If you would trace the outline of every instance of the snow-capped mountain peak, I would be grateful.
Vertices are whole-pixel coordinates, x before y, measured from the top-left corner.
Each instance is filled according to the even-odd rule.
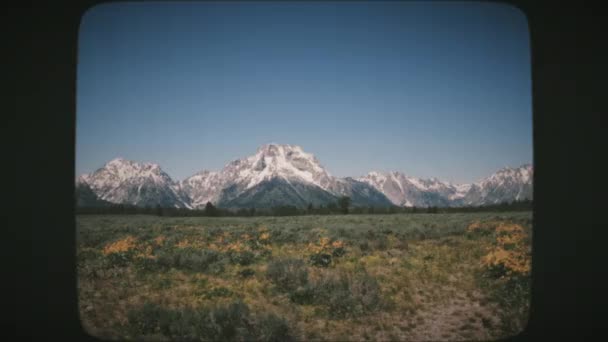
[[[100,199],[114,203],[125,203],[139,205],[153,205],[161,203],[169,206],[182,207],[189,207],[188,200],[184,194],[180,192],[174,181],[155,163],[142,163],[118,157],[109,161],[101,168],[92,173],[79,178],[81,182],[85,182]]]
[[[533,168],[531,164],[525,164],[518,167],[503,167],[488,177],[471,184],[453,184],[433,177],[426,179],[412,177],[396,171],[385,173],[373,171],[364,176],[356,179],[373,186],[387,196],[395,205],[404,206],[442,206],[477,205],[498,203],[503,201],[531,199]]]
[[[89,176],[90,175],[86,173],[76,177],[76,185],[83,184],[87,184],[88,182]]]
[[[187,193],[191,200],[191,205],[194,207],[203,207],[208,202],[215,202],[226,182],[225,181],[220,173],[207,170],[203,170],[180,182],[179,183],[179,188],[183,191]]]
[[[270,143],[258,147],[252,155],[231,161],[218,171],[202,170],[179,182],[175,182],[162,169],[159,164],[138,162],[119,157],[109,161],[93,173],[80,175],[75,183],[86,185],[102,200],[115,203],[125,203],[137,205],[156,205],[201,208],[207,203],[241,207],[255,206],[260,203],[271,205],[296,203],[301,206],[313,202],[320,204],[335,200],[340,196],[350,196],[354,205],[367,205],[430,206],[450,206],[490,204],[504,201],[532,199],[533,168],[531,164],[525,164],[518,167],[503,167],[488,177],[471,184],[453,184],[433,177],[424,179],[410,176],[398,171],[372,171],[364,176],[356,178],[340,178],[332,176],[313,154],[306,152],[298,145]]]
[[[223,199],[230,198],[254,187],[263,182],[275,179],[280,179],[290,182],[297,182],[312,185],[327,190],[332,180],[330,175],[312,154],[305,152],[300,146],[284,144],[270,143],[258,147],[253,155],[233,160],[225,165],[220,172],[201,172],[181,182],[181,188],[189,192],[195,206],[200,206],[208,201],[214,203],[218,202]],[[225,191],[230,188],[229,194]]]
[[[498,170],[491,175],[472,184],[464,199],[464,204],[475,205],[494,204],[506,201],[532,199],[533,167],[531,164],[524,164],[518,167],[504,167]]]
[[[449,183],[440,181],[436,178],[423,179],[410,176],[398,171],[384,172],[373,171],[362,177],[357,179],[371,185],[384,194],[390,199],[393,204],[400,206],[427,206],[432,205],[438,201],[442,204],[448,200],[447,198],[454,195],[456,189]]]
[[[304,151],[300,146],[296,145],[269,143],[258,147],[252,155],[234,160],[226,164],[222,170],[216,173],[206,173],[202,176],[195,175],[181,182],[180,187],[189,194],[193,206],[201,208],[206,202],[219,203],[234,203],[243,204],[243,198],[236,200],[238,196],[262,196],[268,191],[267,186],[286,187],[278,192],[299,198],[297,202],[323,198],[328,199],[334,196],[353,195],[359,202],[364,201],[363,197],[372,196],[370,201],[382,201],[383,195],[365,184],[359,184],[353,179],[343,179],[332,176],[313,154]],[[368,194],[357,197],[354,191]],[[254,190],[261,186],[267,190]],[[385,203],[389,203],[388,199],[384,198]]]
[[[252,166],[252,168],[241,168],[239,175],[241,179],[248,179],[247,189],[252,187],[263,181],[278,177],[288,180],[296,179],[303,182],[310,183],[325,189],[327,185],[322,181],[329,176],[325,169],[321,166],[316,158],[311,154],[304,152],[301,147],[294,145],[282,145],[273,143],[264,145],[260,147],[255,155],[247,158],[246,166]]]

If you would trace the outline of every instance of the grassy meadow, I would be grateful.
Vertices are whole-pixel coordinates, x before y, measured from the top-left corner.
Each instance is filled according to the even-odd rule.
[[[420,341],[493,340],[515,335],[525,327],[528,316],[531,250],[532,212],[304,216],[284,217],[162,217],[139,215],[77,215],[77,253],[79,309],[82,326],[90,335],[111,340],[159,340],[352,341]]]

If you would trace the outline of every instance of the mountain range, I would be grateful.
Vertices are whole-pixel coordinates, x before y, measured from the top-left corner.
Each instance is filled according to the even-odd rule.
[[[425,179],[412,177],[400,172],[381,172],[373,171],[361,177],[335,177],[325,169],[314,155],[306,152],[299,145],[267,144],[258,148],[254,155],[231,161],[218,171],[203,170],[181,181],[175,181],[156,164],[136,162],[116,157],[94,172],[81,175],[76,179],[76,202],[78,206],[102,206],[112,204],[129,204],[139,206],[157,206],[181,208],[204,208],[207,202],[223,208],[266,208],[281,205],[291,205],[302,208],[311,204],[318,206],[336,202],[341,195],[350,197],[352,206],[386,207],[391,205],[413,207],[484,205],[516,200],[532,199],[533,168],[529,163],[515,168],[506,167],[479,181],[471,184],[454,184],[433,178]]]

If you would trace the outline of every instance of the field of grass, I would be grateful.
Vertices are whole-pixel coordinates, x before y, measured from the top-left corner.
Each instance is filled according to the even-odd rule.
[[[327,216],[190,218],[143,216],[77,216],[77,246],[79,309],[83,328],[91,335],[105,339],[184,340],[334,341],[389,340],[494,340],[518,334],[527,323],[530,285],[531,212],[497,213],[358,215]]]

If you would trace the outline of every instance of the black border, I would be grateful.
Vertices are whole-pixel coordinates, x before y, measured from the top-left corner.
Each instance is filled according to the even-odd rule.
[[[605,88],[597,76],[606,59],[600,55],[599,47],[605,40],[601,33],[602,12],[590,4],[573,3],[563,6],[551,2],[543,6],[537,2],[499,1],[519,8],[527,15],[532,44],[534,167],[535,212],[534,217],[532,310],[528,328],[513,340],[591,340],[602,315],[594,311],[595,291],[601,289],[595,278],[606,266],[592,264],[599,259],[601,225],[593,222],[592,214],[599,214],[601,201],[591,195],[602,176],[596,163],[605,158],[597,129],[603,129],[599,122],[599,90]],[[24,68],[8,70],[15,80],[9,87],[23,88],[23,94],[14,97],[24,133],[13,132],[12,145],[26,148],[17,154],[15,184],[17,196],[8,199],[17,205],[17,224],[11,224],[19,242],[26,242],[26,247],[5,255],[17,272],[17,290],[24,293],[15,297],[15,307],[7,306],[7,316],[15,319],[16,334],[21,338],[95,340],[81,331],[76,307],[73,215],[76,67],[78,31],[81,17],[88,8],[105,1],[81,1],[71,5],[55,2],[4,12],[11,29],[17,26],[17,47],[16,64]],[[30,224],[29,230],[23,227],[24,221]],[[30,265],[19,265],[29,259]],[[29,268],[33,273],[22,274]],[[28,241],[32,250],[28,253]]]

